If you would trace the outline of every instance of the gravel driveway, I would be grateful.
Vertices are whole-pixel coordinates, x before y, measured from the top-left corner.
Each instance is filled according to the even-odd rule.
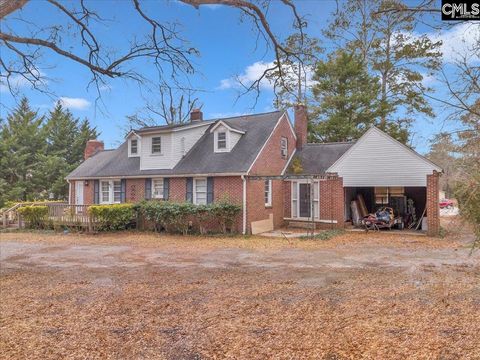
[[[12,233],[0,235],[0,307],[1,311],[0,358],[59,359],[101,358],[190,359],[225,358],[319,358],[332,359],[355,358],[465,358],[478,359],[480,340],[480,252],[469,255],[464,240],[378,234],[347,234],[328,241],[312,241],[253,238],[221,238],[171,237],[133,233],[96,236]]]

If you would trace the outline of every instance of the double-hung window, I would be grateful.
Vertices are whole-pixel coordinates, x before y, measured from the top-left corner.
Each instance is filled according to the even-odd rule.
[[[199,179],[194,179],[193,203],[197,205],[202,205],[207,204],[207,179],[205,178],[197,178]]]
[[[161,152],[161,137],[153,137],[152,140],[152,146],[151,150],[152,154],[160,154]]]
[[[285,159],[288,157],[288,139],[285,137],[281,137],[281,157]]]
[[[163,178],[158,178],[160,179],[153,179],[152,182],[152,188],[153,192],[152,197],[156,199],[163,199],[164,197],[164,182]]]
[[[265,180],[264,189],[264,196],[265,206],[268,207],[272,206],[272,180]]]
[[[130,151],[131,155],[135,155],[138,154],[138,141],[137,139],[134,139],[130,140]]]
[[[100,203],[108,204],[115,203],[121,203],[121,180],[102,180],[100,183]]]
[[[226,132],[218,132],[217,137],[217,149],[220,150],[226,150],[227,146]]]

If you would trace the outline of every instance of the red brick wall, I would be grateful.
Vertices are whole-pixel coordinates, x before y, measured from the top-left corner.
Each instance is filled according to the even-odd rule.
[[[287,118],[286,116],[283,116],[280,122],[255,162],[251,170],[249,175],[280,175],[282,171],[287,163],[290,156],[295,148],[295,139]],[[288,155],[286,159],[283,159],[281,155],[281,136],[288,138]]]
[[[273,223],[275,228],[282,227],[284,220],[284,182],[281,180],[272,180],[272,206],[266,207],[264,193],[265,180],[247,180],[247,231],[251,232],[251,222],[268,219],[271,213],[273,216]]]
[[[242,204],[243,196],[243,182],[240,176],[234,177],[214,177],[214,201],[218,201],[226,198],[240,205]]]
[[[427,206],[426,210],[427,222],[428,227],[427,234],[430,236],[436,236],[439,234],[440,226],[439,201],[439,178],[440,174],[434,170],[434,174],[427,175],[427,187],[426,191],[427,199]]]
[[[343,179],[340,177],[329,177],[328,179],[320,182],[320,191],[319,195],[320,205],[320,220],[336,220],[337,224],[325,224],[327,228],[344,228],[344,198]]]
[[[126,182],[126,202],[133,203],[138,202],[144,199],[145,197],[145,180],[146,179],[143,178],[139,179],[127,179]]]
[[[186,178],[170,178],[169,200],[172,201],[178,202],[182,202],[186,201]]]

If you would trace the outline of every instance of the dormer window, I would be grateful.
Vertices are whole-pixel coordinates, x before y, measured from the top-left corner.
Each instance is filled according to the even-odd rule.
[[[160,154],[161,152],[161,137],[153,137],[152,140],[152,145],[151,150],[152,154]]]
[[[227,143],[226,132],[218,132],[217,137],[217,149],[220,150],[225,150],[227,147]]]
[[[136,139],[132,139],[130,142],[130,151],[132,155],[134,155],[138,154],[138,140]]]

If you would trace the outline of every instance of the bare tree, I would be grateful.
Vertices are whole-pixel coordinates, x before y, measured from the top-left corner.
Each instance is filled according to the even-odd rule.
[[[145,103],[144,107],[127,117],[129,123],[127,132],[134,128],[149,126],[154,126],[163,123],[170,125],[175,124],[181,124],[187,122],[191,111],[195,108],[200,107],[198,97],[196,97],[196,91],[192,89],[183,89],[173,88],[167,84],[162,84],[157,87],[159,96],[157,101],[152,101],[148,99],[144,99]]]
[[[57,21],[48,26],[39,26],[34,19],[24,19],[20,10],[29,4],[30,0],[0,0],[0,18],[2,22],[0,33],[0,45],[2,49],[0,59],[0,81],[8,87],[13,95],[18,95],[15,86],[19,81],[30,83],[36,90],[48,92],[48,88],[42,68],[45,64],[48,56],[60,57],[78,64],[88,69],[92,76],[87,86],[94,85],[100,97],[100,87],[109,78],[122,78],[134,80],[143,83],[149,80],[138,69],[142,66],[134,66],[141,60],[146,61],[156,69],[159,75],[158,84],[168,83],[170,87],[184,87],[183,83],[188,82],[196,70],[192,61],[200,52],[180,35],[178,23],[157,20],[155,14],[149,14],[143,6],[144,0],[130,0],[132,16],[138,16],[149,25],[150,30],[147,34],[135,33],[125,47],[125,52],[114,51],[95,34],[92,22],[104,24],[108,15],[96,12],[92,5],[80,0],[73,2],[62,2],[55,0],[46,0],[41,4],[58,14]],[[283,46],[281,40],[272,31],[267,16],[271,0],[178,0],[196,8],[207,5],[220,5],[234,8],[251,21],[258,36],[264,40],[267,48],[273,50],[276,61],[248,87],[247,92],[260,92],[260,82],[269,74],[275,72],[279,78],[283,77],[282,63],[285,59],[296,58],[301,59],[298,55]],[[296,27],[303,34],[304,21],[291,0],[281,0],[281,4],[290,10]],[[17,30],[19,23],[23,23],[28,30],[23,33]]]

